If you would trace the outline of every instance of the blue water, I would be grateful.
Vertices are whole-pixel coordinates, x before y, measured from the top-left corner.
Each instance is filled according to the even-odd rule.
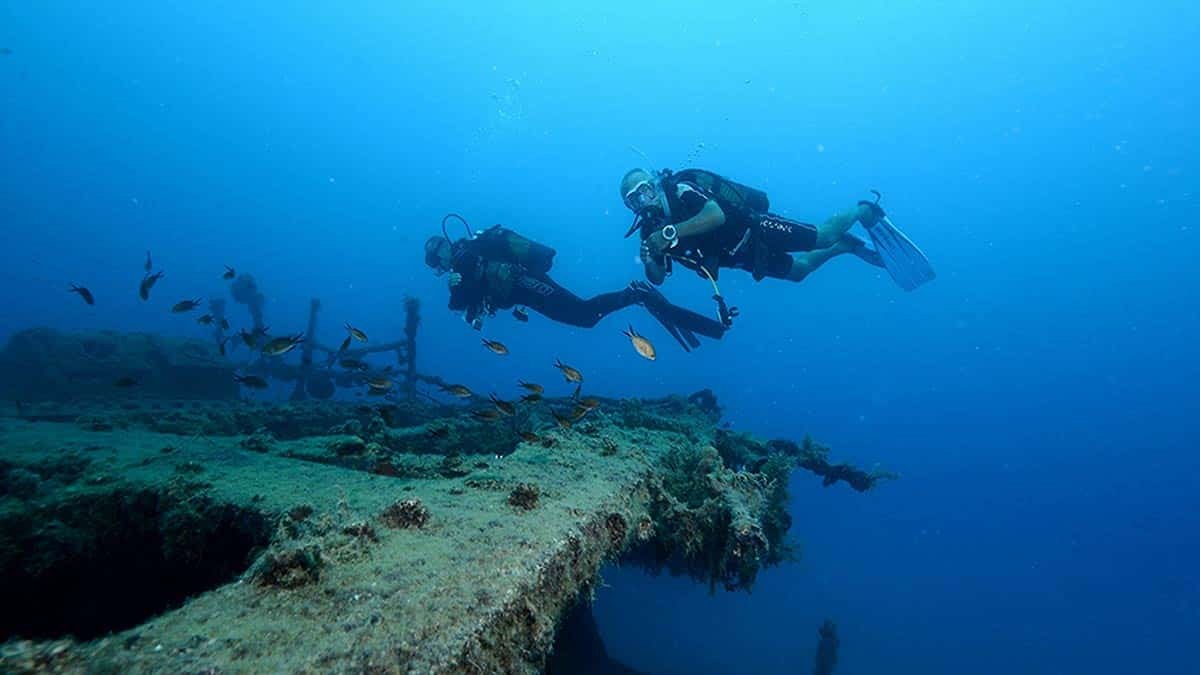
[[[491,3],[5,3],[0,12],[0,134],[0,338],[31,325],[204,334],[193,321],[167,313],[166,302],[221,293],[223,264],[254,273],[267,293],[269,322],[278,330],[302,330],[308,299],[319,295],[329,342],[345,320],[378,335],[399,334],[405,293],[424,300],[421,367],[482,390],[508,390],[517,377],[549,379],[554,355],[583,368],[595,394],[647,396],[712,387],[735,427],[767,436],[815,435],[846,460],[898,470],[904,478],[863,496],[798,474],[793,483],[794,535],[805,551],[802,561],[766,572],[752,594],[709,594],[701,585],[610,568],[595,612],[613,655],[654,673],[809,672],[820,620],[836,619],[843,639],[839,673],[1195,673],[1200,626],[1200,448],[1196,194],[1199,163],[1200,10],[1195,3],[819,3],[742,1],[726,7],[701,2]],[[933,257],[940,278],[910,295],[856,259],[837,259],[799,286],[728,271],[721,285],[744,315],[726,340],[684,355],[636,307],[588,331],[498,316],[483,334],[508,343],[514,354],[501,362],[478,347],[479,336],[444,308],[446,289],[422,264],[421,245],[451,209],[480,225],[503,223],[559,249],[554,277],[582,295],[618,288],[641,274],[616,185],[624,170],[643,163],[633,145],[662,166],[702,165],[764,189],[787,216],[816,221],[879,188],[889,212]],[[664,287],[673,300],[708,312],[705,282],[682,272]],[[139,302],[135,291],[147,247],[166,274],[152,303]],[[656,364],[637,359],[618,332],[630,321],[660,346]],[[67,282],[87,284],[98,298],[93,308],[64,293]]]

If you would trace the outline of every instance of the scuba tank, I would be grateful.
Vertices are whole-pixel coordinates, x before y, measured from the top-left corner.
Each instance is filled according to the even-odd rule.
[[[465,226],[470,241],[479,255],[490,261],[511,263],[520,265],[533,274],[545,275],[552,267],[556,250],[500,225],[496,225],[477,234],[472,229],[465,219],[456,214],[448,214],[442,221],[443,233],[447,241],[453,243],[446,230],[446,221],[452,218],[459,220]]]
[[[545,275],[552,267],[555,254],[555,249],[528,238],[500,225],[495,225],[477,236],[475,240],[483,257],[490,259],[518,264],[533,274]]]

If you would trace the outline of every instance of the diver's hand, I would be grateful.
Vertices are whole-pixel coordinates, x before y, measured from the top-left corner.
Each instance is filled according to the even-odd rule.
[[[649,249],[650,253],[656,256],[661,256],[663,252],[670,247],[670,243],[662,233],[661,231],[655,231],[646,238],[643,245]]]
[[[463,278],[462,274],[453,272],[448,275],[447,279],[448,287],[453,288],[461,284]]]

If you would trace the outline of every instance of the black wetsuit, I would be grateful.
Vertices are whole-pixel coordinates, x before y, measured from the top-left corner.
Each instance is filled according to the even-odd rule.
[[[555,321],[584,328],[593,327],[608,314],[640,302],[641,296],[631,288],[598,295],[586,300],[579,297],[557,283],[546,274],[529,269],[501,247],[494,246],[485,238],[486,232],[478,238],[458,241],[453,245],[451,270],[462,275],[462,282],[451,288],[449,306],[451,310],[464,311],[468,322],[499,309],[526,306]]]
[[[688,170],[663,178],[661,187],[669,206],[669,220],[649,218],[644,221],[640,232],[643,240],[667,224],[677,224],[698,215],[709,200],[715,200],[724,212],[726,220],[722,226],[704,234],[680,238],[677,246],[670,251],[673,260],[699,273],[702,266],[715,279],[721,267],[737,268],[752,272],[757,280],[764,277],[787,278],[794,262],[789,253],[814,250],[819,233],[816,226],[792,220],[770,213],[764,208],[759,212],[712,192],[690,178]]]

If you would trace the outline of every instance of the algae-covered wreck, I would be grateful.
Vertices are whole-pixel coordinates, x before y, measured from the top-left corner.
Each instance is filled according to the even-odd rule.
[[[652,401],[603,399],[569,430],[556,425],[549,410],[567,403],[548,400],[519,403],[514,415],[495,422],[473,418],[461,406],[413,396],[367,403],[322,401],[264,404],[217,396],[205,400],[137,399],[44,400],[10,405],[0,419],[0,641],[0,670],[7,672],[535,672],[545,668],[563,619],[591,594],[603,562],[617,560],[690,575],[715,587],[749,588],[759,570],[788,559],[787,480],[795,466],[864,490],[884,476],[829,464],[826,449],[814,443],[765,442],[719,429],[719,410],[710,392]]]

